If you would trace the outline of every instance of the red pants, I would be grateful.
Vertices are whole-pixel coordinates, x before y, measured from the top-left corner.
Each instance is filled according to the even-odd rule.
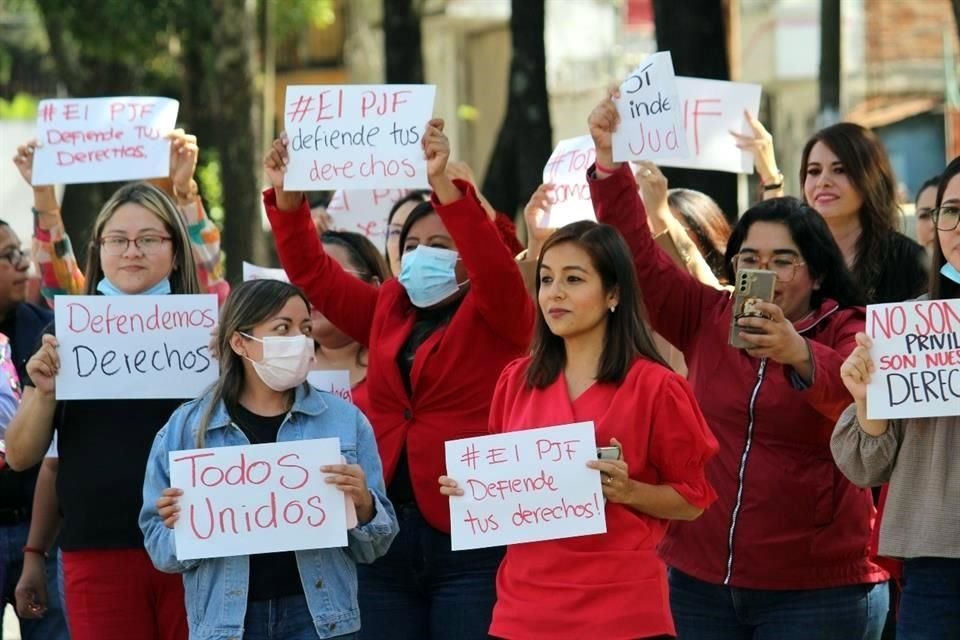
[[[144,549],[63,552],[65,591],[68,624],[72,640],[188,640],[182,576],[157,572]]]

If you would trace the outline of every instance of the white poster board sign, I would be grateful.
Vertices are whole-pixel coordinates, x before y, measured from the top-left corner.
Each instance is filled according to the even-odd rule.
[[[613,159],[618,162],[634,160],[645,160],[659,162],[669,158],[686,158],[689,154],[687,141],[683,128],[683,115],[670,52],[657,52],[650,56],[634,70],[620,86],[620,97],[614,100],[620,117],[620,123],[612,137],[613,149]]]
[[[263,267],[244,261],[242,265],[242,273],[244,281],[267,279],[272,280],[277,280],[289,283],[289,279],[283,268],[273,268]]]
[[[218,378],[218,367],[208,348],[212,330],[218,322],[217,296],[210,294],[197,295],[57,296],[55,322],[61,366],[55,382],[57,400],[118,399],[188,399],[197,397]]]
[[[597,458],[594,425],[589,422],[450,441],[446,443],[446,474],[455,479],[464,491],[464,496],[450,497],[452,548],[458,550],[597,534],[606,532],[604,505],[599,472],[586,466],[587,461]]]
[[[386,188],[428,188],[426,162],[421,145],[426,124],[432,117],[436,88],[432,85],[293,85],[287,87],[284,111],[285,130],[289,141],[289,161],[283,187],[292,190],[379,189]]]
[[[334,229],[359,233],[370,239],[382,251],[388,234],[387,219],[394,204],[409,193],[410,189],[373,189],[371,190],[340,190],[334,194],[326,210],[332,219]]]
[[[112,97],[108,98],[64,99],[42,100],[38,106],[37,129],[38,148],[34,159],[33,184],[40,185],[125,181],[168,176],[170,167],[170,142],[164,137],[174,129],[179,107],[178,101],[159,97]]]
[[[587,135],[560,141],[550,157],[543,171],[543,182],[554,185],[549,213],[543,217],[538,226],[545,228],[558,228],[573,222],[583,220],[596,220],[585,172],[596,161],[596,152],[591,135]]]
[[[960,415],[960,299],[915,301],[867,306],[866,332],[874,340],[871,353],[876,369],[867,388],[867,412],[870,419],[953,416]]]
[[[352,389],[350,381],[350,372],[346,370],[313,370],[308,375],[307,380],[310,385],[317,389],[331,393],[349,402],[353,403],[352,394]]]
[[[181,560],[347,546],[347,512],[343,493],[325,482],[319,466],[341,463],[338,437],[279,443],[174,451],[169,453],[171,486],[183,490],[183,495],[179,498],[180,516],[174,528],[177,558]]]
[[[753,158],[750,153],[736,147],[736,140],[729,131],[750,134],[751,130],[744,116],[745,110],[757,115],[760,106],[761,92],[760,85],[687,77],[676,77],[677,87],[680,98],[684,130],[691,154],[686,159],[666,158],[659,163],[663,166],[742,173],[753,173]]]

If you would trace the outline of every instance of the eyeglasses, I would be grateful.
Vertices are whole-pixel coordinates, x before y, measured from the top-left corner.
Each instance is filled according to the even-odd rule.
[[[758,255],[750,253],[746,254],[738,254],[733,257],[732,262],[734,270],[745,269],[760,269],[773,271],[776,275],[777,280],[783,283],[789,282],[793,280],[796,274],[797,269],[807,263],[796,259],[784,256],[776,256],[764,262]]]
[[[0,255],[0,259],[6,260],[13,266],[17,266],[29,255],[18,247],[9,250]]]
[[[127,250],[131,242],[145,255],[153,255],[159,253],[165,243],[171,241],[171,237],[153,236],[144,236],[133,239],[119,236],[112,236],[100,239],[100,244],[104,253],[111,256],[122,256]]]
[[[932,210],[932,215],[937,229],[941,231],[951,231],[957,228],[960,223],[960,207],[954,206],[943,206]]]

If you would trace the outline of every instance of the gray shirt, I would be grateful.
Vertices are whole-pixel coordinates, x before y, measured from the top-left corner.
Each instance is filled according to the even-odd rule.
[[[850,481],[863,488],[889,483],[889,490],[880,527],[879,555],[902,558],[931,557],[960,558],[960,406],[955,416],[934,418],[917,418],[889,421],[887,431],[879,436],[872,436],[862,430],[856,416],[856,405],[851,405],[841,416],[832,436],[831,449],[837,465]]]

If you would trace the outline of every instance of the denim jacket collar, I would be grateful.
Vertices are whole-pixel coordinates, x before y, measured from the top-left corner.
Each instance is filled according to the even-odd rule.
[[[318,416],[326,410],[327,406],[320,393],[315,390],[307,383],[303,383],[296,388],[294,402],[290,411],[291,414],[302,414],[308,416]],[[221,400],[215,410],[209,423],[208,431],[227,427],[233,423],[225,403]]]

